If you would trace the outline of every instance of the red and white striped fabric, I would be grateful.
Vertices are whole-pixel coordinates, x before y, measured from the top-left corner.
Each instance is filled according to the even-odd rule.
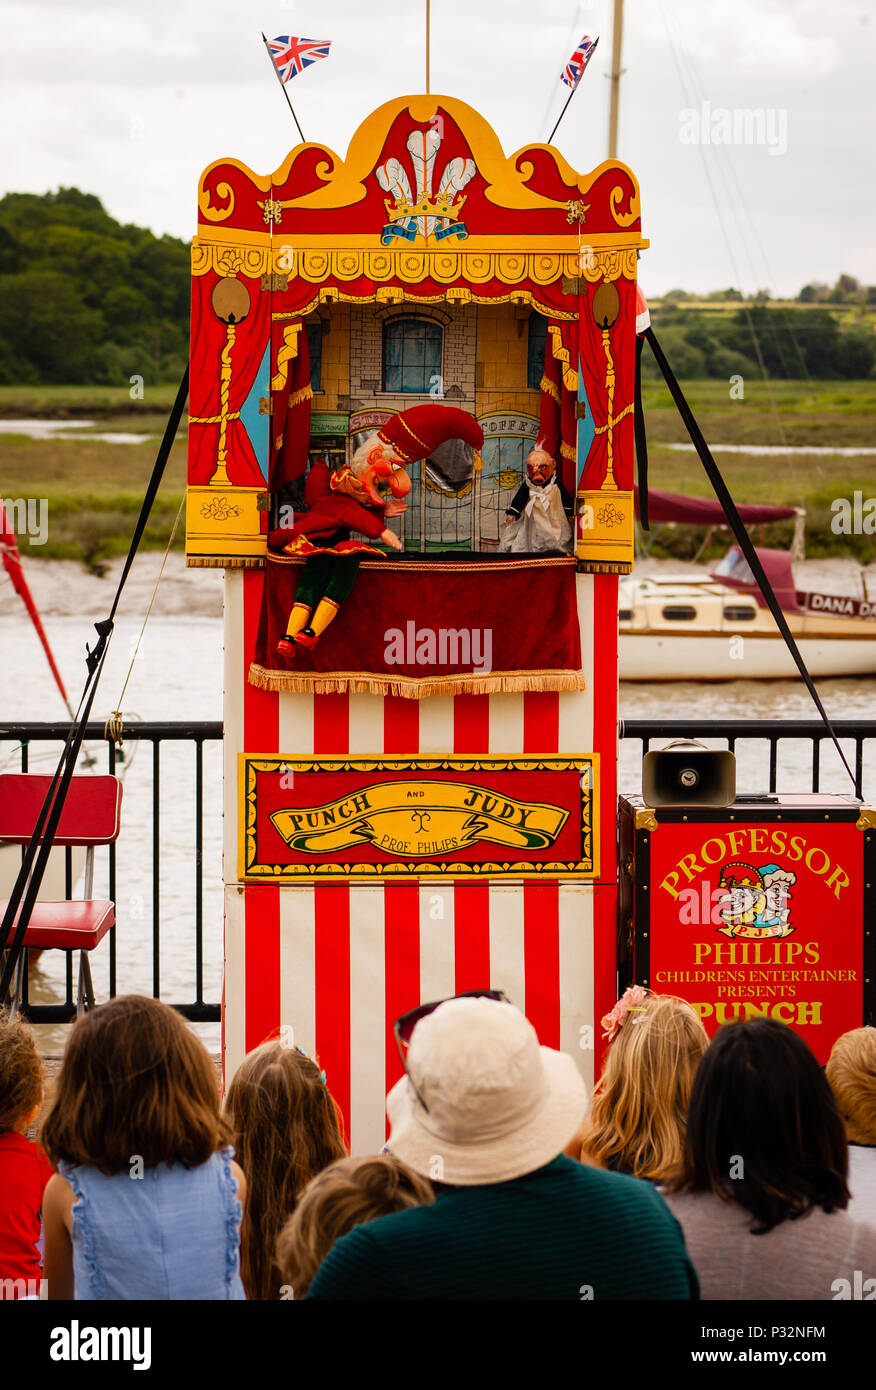
[[[262,572],[226,570],[225,649],[225,864],[226,898],[223,1032],[226,1075],[230,1076],[246,1051],[282,1029],[285,1037],[316,1053],[345,1115],[353,1153],[374,1151],[385,1139],[384,1095],[402,1071],[391,1031],[393,1019],[416,1004],[473,988],[500,987],[526,1012],[544,1044],[571,1052],[592,1083],[598,1018],[614,1004],[616,872],[613,829],[616,809],[617,665],[617,578],[583,575],[578,577],[585,692],[433,697],[417,702],[389,696],[280,694],[258,690],[245,681],[261,604]],[[243,752],[287,755],[365,753],[600,753],[601,877],[599,883],[543,881],[336,883],[278,886],[237,884],[237,754]]]

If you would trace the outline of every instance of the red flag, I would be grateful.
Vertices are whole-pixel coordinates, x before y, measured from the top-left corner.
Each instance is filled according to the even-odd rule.
[[[30,616],[45,653],[56,683],[65,703],[69,710],[69,700],[59,671],[57,667],[37,609],[23,572],[16,534],[5,512],[2,501],[0,501],[0,557],[15,589],[22,599]]]

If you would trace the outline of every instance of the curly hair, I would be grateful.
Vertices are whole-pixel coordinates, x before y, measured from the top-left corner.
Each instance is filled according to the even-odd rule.
[[[20,1015],[10,1020],[7,1010],[0,1010],[0,1133],[13,1130],[34,1107],[39,1105],[43,1096],[44,1069],[31,1028]]]
[[[825,1069],[825,1073],[835,1098],[845,1129],[848,1143],[876,1146],[876,1027],[862,1027],[845,1033],[835,1042]]]

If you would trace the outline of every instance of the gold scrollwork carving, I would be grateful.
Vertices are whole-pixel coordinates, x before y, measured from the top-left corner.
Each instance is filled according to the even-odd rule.
[[[380,284],[394,278],[411,285],[430,278],[447,285],[460,278],[472,286],[497,279],[510,286],[528,282],[545,285],[554,283],[563,275],[584,274],[589,281],[635,278],[636,248],[607,251],[584,246],[580,253],[448,251],[344,248],[335,250],[306,248],[295,252],[294,270],[288,265],[288,248],[216,242],[195,238],[191,250],[192,275],[199,276],[212,270],[224,277],[238,274],[258,280],[264,275],[279,274],[317,284],[327,280],[352,281],[365,277]]]
[[[635,279],[637,261],[635,248],[627,248],[620,250],[600,251],[588,245],[583,245],[578,257],[578,269],[587,281],[592,283],[615,280],[619,278]]]
[[[630,191],[630,210],[626,213],[622,213],[618,210],[618,206],[626,197],[629,191],[618,185],[612,189],[609,199],[610,210],[613,219],[618,226],[626,228],[640,216],[640,199],[635,189]]]
[[[208,222],[220,222],[226,220],[234,212],[235,200],[234,190],[229,183],[223,181],[218,183],[213,190],[201,188],[199,192],[199,208],[202,215]],[[211,196],[212,191],[219,198],[228,199],[228,206],[220,209],[212,207]]]
[[[367,255],[367,267],[366,272],[371,279],[378,281],[390,279],[394,272],[394,258],[391,252],[372,252]]]
[[[361,251],[342,251],[334,254],[332,258],[334,272],[339,279],[352,280],[359,278],[363,272],[363,255]]]
[[[431,272],[432,278],[441,283],[449,283],[460,276],[460,256],[456,253],[444,253],[432,257],[431,264]]]
[[[331,267],[331,260],[330,255],[327,251],[313,250],[302,250],[299,256],[298,272],[301,277],[312,282],[317,282],[328,277]]]

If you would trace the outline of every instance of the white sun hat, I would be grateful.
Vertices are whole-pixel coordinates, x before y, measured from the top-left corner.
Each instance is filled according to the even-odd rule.
[[[407,1056],[407,1073],[393,1088],[386,1101],[391,1130],[388,1149],[421,1175],[452,1185],[467,1186],[504,1182],[527,1174],[554,1160],[572,1140],[585,1116],[588,1103],[587,1088],[572,1057],[539,1044],[534,1028],[511,1002],[481,997],[458,997],[445,1001],[415,1025]]]

